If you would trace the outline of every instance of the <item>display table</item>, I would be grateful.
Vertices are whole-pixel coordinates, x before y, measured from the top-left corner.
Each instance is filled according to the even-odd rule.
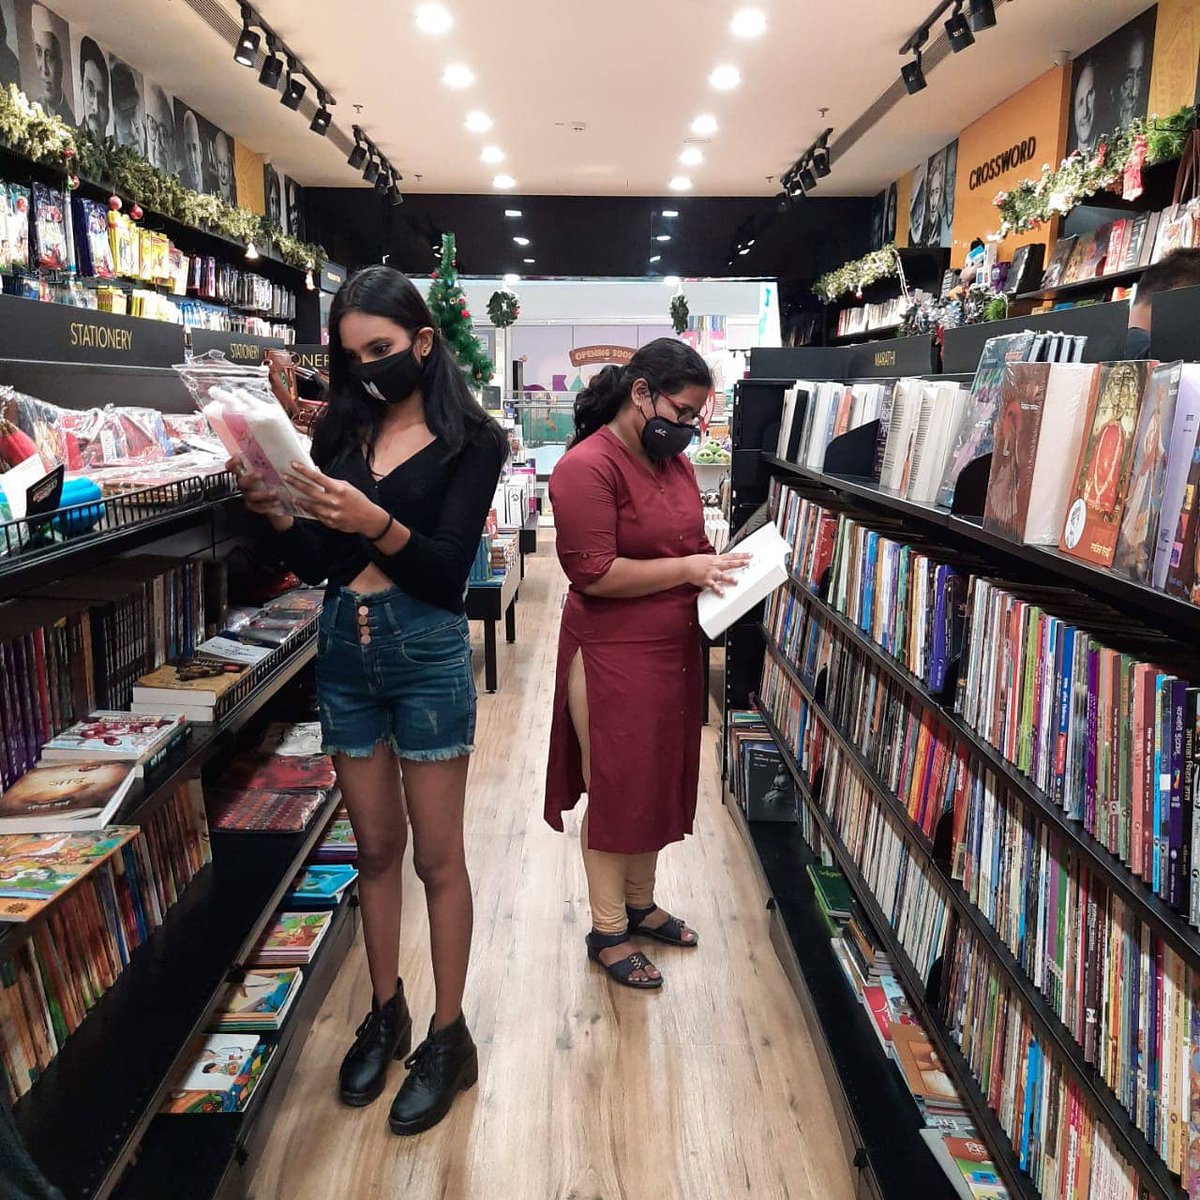
[[[503,616],[506,627],[506,641],[511,644],[516,640],[515,608],[521,573],[510,569],[504,577],[498,577],[487,583],[470,583],[466,600],[466,615],[468,620],[484,622],[485,652],[485,687],[490,694],[497,690],[496,625]]]
[[[523,580],[525,573],[525,559],[527,555],[537,554],[538,544],[538,531],[539,513],[535,512],[529,515],[519,531],[520,575]]]

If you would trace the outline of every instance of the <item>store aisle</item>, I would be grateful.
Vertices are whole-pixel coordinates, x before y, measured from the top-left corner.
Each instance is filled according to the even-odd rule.
[[[434,1200],[703,1200],[725,1198],[850,1200],[852,1188],[832,1110],[804,1020],[768,941],[765,913],[746,853],[721,803],[714,726],[705,729],[698,836],[664,854],[659,897],[700,931],[703,947],[696,953],[649,948],[668,981],[661,994],[620,991],[584,959],[589,920],[577,842],[553,833],[541,820],[542,782],[550,714],[557,621],[566,582],[553,555],[552,531],[543,530],[539,555],[530,559],[518,606],[518,642],[500,649],[500,693],[480,698],[478,739],[468,795],[467,852],[476,894],[476,931],[466,1013],[480,1048],[481,1079],[437,1129],[412,1140],[387,1132],[387,1107],[403,1076],[398,1063],[385,1096],[364,1111],[345,1108],[336,1099],[336,1069],[370,998],[362,944],[353,949],[312,1030],[251,1188],[253,1200]],[[409,865],[401,965],[416,1026],[425,1027],[433,1006],[423,895]]]

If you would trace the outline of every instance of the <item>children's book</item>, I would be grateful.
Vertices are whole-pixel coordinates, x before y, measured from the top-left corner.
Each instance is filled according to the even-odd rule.
[[[114,826],[99,832],[67,834],[0,835],[0,920],[18,922],[29,920],[77,882],[103,863],[137,835],[137,828]]]
[[[284,897],[283,903],[289,907],[302,908],[335,908],[345,891],[358,878],[358,871],[351,866],[339,864],[310,864],[293,882],[292,890]]]
[[[210,1034],[195,1043],[190,1060],[160,1110],[167,1113],[211,1113],[244,1111],[273,1048],[256,1035],[223,1031]]]
[[[249,970],[241,980],[228,985],[217,1016],[217,1023],[221,1029],[233,1032],[275,1031],[279,1030],[301,986],[302,974],[298,967],[283,967],[273,970]]]
[[[328,910],[303,912],[284,912],[278,914],[251,956],[251,965],[259,967],[293,965],[306,965],[311,963],[330,926],[333,914]]]

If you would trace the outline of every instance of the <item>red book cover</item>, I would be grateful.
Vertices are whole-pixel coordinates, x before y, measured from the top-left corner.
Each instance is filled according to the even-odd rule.
[[[304,831],[324,801],[324,795],[321,791],[298,792],[271,791],[254,788],[245,788],[233,791],[216,790],[212,793],[213,807],[210,817],[210,825],[213,830],[272,833],[294,833]]]
[[[864,988],[863,995],[863,1001],[870,1014],[880,1040],[886,1047],[891,1041],[891,1033],[890,1016],[886,994],[881,986],[869,985]]]
[[[292,791],[329,790],[334,786],[335,776],[331,758],[327,755],[246,755],[235,760],[223,777],[222,783],[229,786],[275,791]]]
[[[1148,362],[1119,362],[1102,364],[1094,405],[1089,413],[1088,428],[1075,471],[1075,483],[1060,543],[1060,550],[1084,561],[1107,567],[1112,565],[1124,508],[1134,454],[1135,432],[1152,364]]]
[[[1005,365],[1003,382],[994,435],[994,445],[983,519],[984,528],[1016,541],[1024,540],[1043,409],[1050,372],[1049,363],[1010,363]]]

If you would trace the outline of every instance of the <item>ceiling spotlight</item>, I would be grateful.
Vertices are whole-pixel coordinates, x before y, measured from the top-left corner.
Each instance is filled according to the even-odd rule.
[[[515,209],[504,209],[504,216],[507,218],[520,218],[522,215],[522,211]]]
[[[697,147],[686,147],[679,156],[679,162],[685,165],[693,166],[702,164],[704,160],[703,152]]]
[[[390,180],[390,171],[386,169],[380,171],[375,181],[375,190],[384,195],[389,189],[391,185]]]
[[[660,234],[655,236],[655,240],[658,242],[663,243],[671,241],[671,235],[667,234]]]
[[[496,146],[486,146],[481,152],[481,158],[484,163],[495,165],[503,161],[506,157],[505,152],[500,148]]]
[[[730,24],[730,30],[735,36],[746,39],[751,39],[762,35],[766,30],[766,17],[760,10],[751,8],[741,10],[735,14]]]
[[[520,282],[520,275],[513,273],[508,273],[503,276],[503,283],[510,285]]]
[[[972,29],[976,32],[995,26],[996,19],[993,0],[970,0],[970,21]]]
[[[785,190],[780,192],[775,199],[777,211],[785,214],[791,210],[792,206],[792,197],[789,192]]]
[[[694,119],[691,125],[691,129],[694,134],[702,136],[710,135],[716,133],[719,127],[717,119],[713,115],[703,114]]]
[[[234,58],[240,64],[251,68],[255,65],[261,41],[260,33],[250,28],[254,16],[253,11],[248,5],[242,5],[242,12],[243,27],[236,44]]]
[[[536,261],[536,259],[531,257],[527,257],[523,259],[523,263],[533,265]]]
[[[437,4],[428,3],[417,6],[415,17],[415,22],[418,29],[425,33],[436,35],[444,34],[449,31],[453,24],[453,18],[447,9]]]
[[[514,236],[513,239],[514,243],[522,247],[530,245],[530,238],[523,236]]]
[[[672,286],[678,286],[680,283],[680,277],[672,275],[667,275],[663,281],[665,285]]]
[[[661,259],[661,255],[654,255],[649,258],[649,262],[652,264],[659,262]]]
[[[923,70],[921,53],[919,49],[915,52],[913,61],[903,64],[901,70],[901,76],[907,91],[910,95],[915,94],[924,89],[927,85]]]
[[[295,63],[289,63],[289,68],[286,87],[279,100],[283,105],[291,110],[297,110],[306,92],[306,85],[292,73],[295,69]]]
[[[508,190],[515,187],[515,179],[508,175],[495,175],[492,181],[492,186],[499,190]]]
[[[662,210],[661,215],[665,218],[676,218],[680,215],[677,210]]]
[[[310,130],[322,136],[326,136],[332,120],[332,115],[327,106],[330,102],[328,95],[322,91],[318,91],[319,106],[310,123]]]
[[[360,131],[355,126],[355,146],[348,157],[347,162],[350,167],[357,170],[361,170],[366,162],[368,152],[366,147],[362,143],[360,139]]]
[[[750,246],[745,246],[738,251],[738,254],[742,256],[749,254],[750,250]]]
[[[668,186],[670,190],[677,191],[686,191],[692,189],[692,180],[686,176],[675,176],[669,181]]]
[[[475,79],[474,73],[464,64],[448,64],[443,73],[443,81],[447,86],[457,89],[467,88],[472,85]]]
[[[465,124],[467,129],[472,132],[478,132],[480,133],[489,131],[493,125],[492,119],[485,113],[481,111],[473,111],[467,114]]]
[[[962,0],[958,0],[953,14],[945,23],[944,29],[953,53],[959,53],[972,45],[975,39],[969,23],[962,12]]]
[[[826,147],[817,147],[812,153],[811,165],[815,175],[819,178],[827,177],[831,170],[830,152]]]
[[[726,91],[736,88],[741,82],[740,72],[735,66],[724,64],[717,67],[710,73],[709,83],[715,90]]]
[[[800,171],[798,178],[801,187],[807,192],[812,191],[817,185],[815,176],[810,167],[806,166]]]
[[[380,169],[380,165],[373,159],[369,159],[363,172],[363,179],[369,184],[374,184],[379,175]]]
[[[283,60],[275,52],[275,42],[272,36],[268,34],[268,47],[271,52],[265,59],[259,74],[259,82],[264,85],[273,89],[277,87],[283,71]]]

